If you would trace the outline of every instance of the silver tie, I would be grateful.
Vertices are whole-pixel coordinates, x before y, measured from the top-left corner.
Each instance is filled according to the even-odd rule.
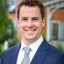
[[[31,50],[31,48],[27,47],[26,46],[23,50],[25,51],[24,57],[22,63],[20,64],[29,64],[30,62],[29,54]]]

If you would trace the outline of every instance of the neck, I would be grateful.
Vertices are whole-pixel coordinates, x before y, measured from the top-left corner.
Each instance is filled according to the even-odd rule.
[[[39,38],[35,39],[30,39],[32,40],[28,39],[29,40],[22,39],[22,41],[23,41],[25,45],[30,45],[39,39],[41,36]]]

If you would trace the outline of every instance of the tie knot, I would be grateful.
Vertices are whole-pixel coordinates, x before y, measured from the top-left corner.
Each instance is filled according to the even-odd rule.
[[[24,47],[24,50],[26,54],[29,54],[31,50],[32,49],[28,47]]]

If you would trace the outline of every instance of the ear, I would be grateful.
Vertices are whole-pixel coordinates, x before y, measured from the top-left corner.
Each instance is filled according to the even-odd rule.
[[[42,27],[44,28],[46,23],[45,20],[45,18],[43,18],[42,21]]]

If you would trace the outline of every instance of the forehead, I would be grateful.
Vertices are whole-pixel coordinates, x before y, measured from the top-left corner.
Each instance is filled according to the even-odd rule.
[[[40,13],[41,15],[40,10],[38,6],[31,6],[33,7],[29,6],[21,6],[20,9],[20,13],[21,17],[23,15],[32,15],[32,16],[36,15],[40,15]]]
[[[29,10],[30,11],[38,9],[36,10],[39,11],[40,11],[40,8],[37,6],[30,6],[24,5],[20,7],[20,10],[23,11],[28,11]]]

